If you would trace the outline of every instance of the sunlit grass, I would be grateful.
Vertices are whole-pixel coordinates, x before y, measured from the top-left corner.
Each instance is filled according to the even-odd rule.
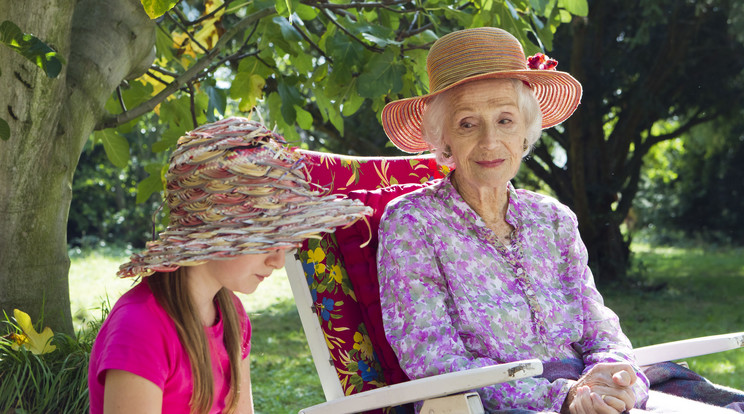
[[[744,249],[723,249],[712,251],[695,248],[652,247],[647,245],[634,245],[633,273],[638,282],[636,287],[601,289],[607,303],[620,316],[623,329],[636,347],[689,338],[744,330]],[[262,283],[253,295],[239,295],[251,317],[253,332],[251,357],[254,398],[257,413],[290,413],[324,401],[323,394],[294,304],[286,275],[282,269]],[[99,308],[102,298],[108,297],[111,304],[131,286],[131,281],[116,279],[115,273],[121,263],[127,260],[127,253],[107,251],[105,255],[94,252],[73,255],[70,282],[73,314],[78,322],[100,316]],[[717,383],[740,389],[744,389],[744,350],[735,350],[691,359],[687,361],[692,369]]]
[[[655,247],[644,245],[634,245],[633,269],[640,282],[636,287],[630,288],[602,290],[608,306],[619,315],[623,329],[636,347],[702,336],[744,331],[744,249],[718,249]],[[689,359],[688,363],[692,369],[714,382],[744,390],[744,350],[740,349]]]

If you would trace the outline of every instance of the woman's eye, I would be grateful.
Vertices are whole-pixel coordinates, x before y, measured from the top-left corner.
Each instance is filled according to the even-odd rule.
[[[508,124],[512,123],[512,120],[508,118],[504,118],[499,121],[500,124]]]
[[[470,122],[466,121],[464,121],[460,123],[460,127],[462,128],[469,129],[475,126],[474,125],[474,124]]]

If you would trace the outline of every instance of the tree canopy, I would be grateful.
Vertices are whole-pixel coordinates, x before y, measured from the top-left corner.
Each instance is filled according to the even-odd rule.
[[[93,141],[102,147],[113,164],[122,169],[129,160],[131,132],[152,133],[151,150],[166,152],[186,130],[225,115],[255,110],[258,117],[298,144],[324,146],[343,141],[356,142],[355,151],[366,152],[374,148],[343,120],[363,110],[377,113],[387,100],[421,94],[426,90],[425,52],[436,38],[455,29],[496,25],[513,33],[524,45],[528,54],[552,47],[553,34],[558,26],[587,13],[586,0],[524,0],[333,2],[286,0],[277,1],[117,0],[47,1],[43,9],[22,1],[0,0],[8,22],[0,39],[0,88],[5,92],[0,99],[0,228],[6,230],[0,236],[0,284],[4,286],[0,306],[6,312],[19,307],[37,319],[42,312],[51,327],[71,332],[67,277],[66,224],[70,203],[73,173],[85,144],[94,129]],[[162,163],[145,166],[150,175],[139,184],[138,197],[145,198],[162,188]],[[56,58],[62,65],[55,77],[48,76],[50,64],[44,59]],[[155,135],[148,127],[148,119],[155,116],[164,133]],[[35,49],[38,44],[48,45],[51,52]]]

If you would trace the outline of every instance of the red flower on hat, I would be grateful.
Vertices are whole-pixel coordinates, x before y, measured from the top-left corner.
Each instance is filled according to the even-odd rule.
[[[530,69],[543,70],[555,70],[558,63],[557,60],[552,59],[545,55],[541,53],[536,54],[527,58],[527,64]]]

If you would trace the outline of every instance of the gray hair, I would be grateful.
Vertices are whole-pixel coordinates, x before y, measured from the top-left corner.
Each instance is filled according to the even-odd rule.
[[[452,168],[456,167],[451,157],[446,157],[442,155],[444,151],[443,126],[443,120],[446,119],[445,113],[449,108],[448,104],[453,88],[435,96],[427,101],[424,109],[421,129],[423,138],[435,154],[437,163]],[[526,157],[533,146],[541,136],[542,130],[542,115],[536,98],[531,88],[518,79],[509,79],[517,92],[517,104],[521,114],[526,121],[526,132],[527,148],[521,156]]]

